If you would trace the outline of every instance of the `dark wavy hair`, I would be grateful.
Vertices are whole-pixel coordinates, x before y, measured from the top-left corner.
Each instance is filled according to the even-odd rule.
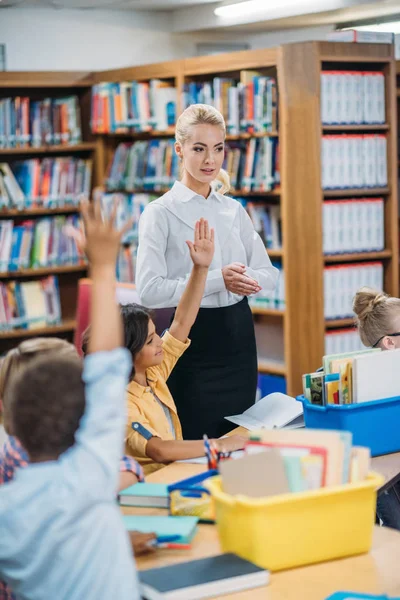
[[[12,430],[28,453],[32,462],[44,460],[56,459],[74,444],[76,432],[85,409],[85,403],[84,384],[82,380],[82,362],[79,357],[67,356],[39,356],[34,359],[10,381],[11,412]]]
[[[135,372],[134,363],[135,357],[145,345],[148,335],[148,330],[149,320],[153,319],[153,312],[145,307],[135,303],[119,306],[123,324],[124,340],[124,345],[131,353],[133,365],[130,378],[133,379]],[[90,326],[82,333],[81,344],[82,352],[84,356],[87,354],[90,334]]]

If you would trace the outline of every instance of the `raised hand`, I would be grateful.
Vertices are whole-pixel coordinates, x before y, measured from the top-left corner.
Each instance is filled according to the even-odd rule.
[[[203,218],[196,222],[195,229],[194,242],[186,241],[190,252],[190,255],[194,265],[208,268],[212,261],[214,254],[214,229],[209,227],[208,221]]]

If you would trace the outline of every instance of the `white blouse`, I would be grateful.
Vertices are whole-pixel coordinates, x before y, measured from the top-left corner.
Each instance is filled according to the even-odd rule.
[[[193,265],[185,240],[193,240],[195,222],[203,217],[208,220],[210,227],[215,228],[215,254],[208,275],[201,307],[222,307],[235,304],[244,297],[231,293],[226,289],[221,269],[232,262],[240,262],[246,265],[246,273],[257,281],[263,290],[274,290],[278,276],[278,270],[272,265],[260,236],[255,231],[250,217],[239,202],[213,191],[207,199],[176,181],[171,190],[147,206],[140,219],[139,228],[139,243],[136,270],[136,285],[142,303],[150,308],[176,307],[186,286]]]

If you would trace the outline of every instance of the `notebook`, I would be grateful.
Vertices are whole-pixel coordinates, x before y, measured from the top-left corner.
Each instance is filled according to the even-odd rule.
[[[153,483],[138,483],[127,488],[119,493],[119,505],[126,506],[150,507],[159,508],[168,508],[169,504],[168,492],[168,488],[167,484]]]
[[[157,537],[172,536],[180,536],[176,543],[181,544],[190,544],[197,530],[198,517],[186,516],[153,516],[131,515],[123,515],[123,520],[125,527],[128,531],[137,531],[145,533],[155,533]]]
[[[252,431],[259,429],[268,429],[292,427],[304,427],[303,406],[296,399],[282,393],[277,392],[268,395],[261,399],[243,413],[244,414],[225,417],[225,419],[237,425]]]
[[[353,363],[353,401],[357,403],[377,400],[399,396],[400,388],[400,349],[395,350],[365,355],[354,358]]]
[[[217,556],[139,572],[141,594],[145,600],[200,600],[253,588],[267,585],[269,581],[269,572],[233,554],[223,554]]]

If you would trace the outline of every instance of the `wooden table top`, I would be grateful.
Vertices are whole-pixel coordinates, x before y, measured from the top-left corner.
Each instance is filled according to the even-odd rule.
[[[266,587],[218,597],[225,600],[322,600],[339,590],[396,596],[400,596],[400,570],[398,566],[398,558],[400,554],[400,532],[386,528],[375,527],[373,545],[371,552],[363,555],[280,572],[271,574],[270,584]],[[172,550],[168,549],[158,550],[153,554],[137,559],[138,569],[149,569],[215,555],[221,552],[216,528],[212,525],[199,525],[199,530],[194,539],[190,550]],[[204,466],[191,464],[174,463],[146,477],[148,482],[172,483],[204,471]],[[144,509],[123,507],[124,514],[166,514],[164,509]]]

